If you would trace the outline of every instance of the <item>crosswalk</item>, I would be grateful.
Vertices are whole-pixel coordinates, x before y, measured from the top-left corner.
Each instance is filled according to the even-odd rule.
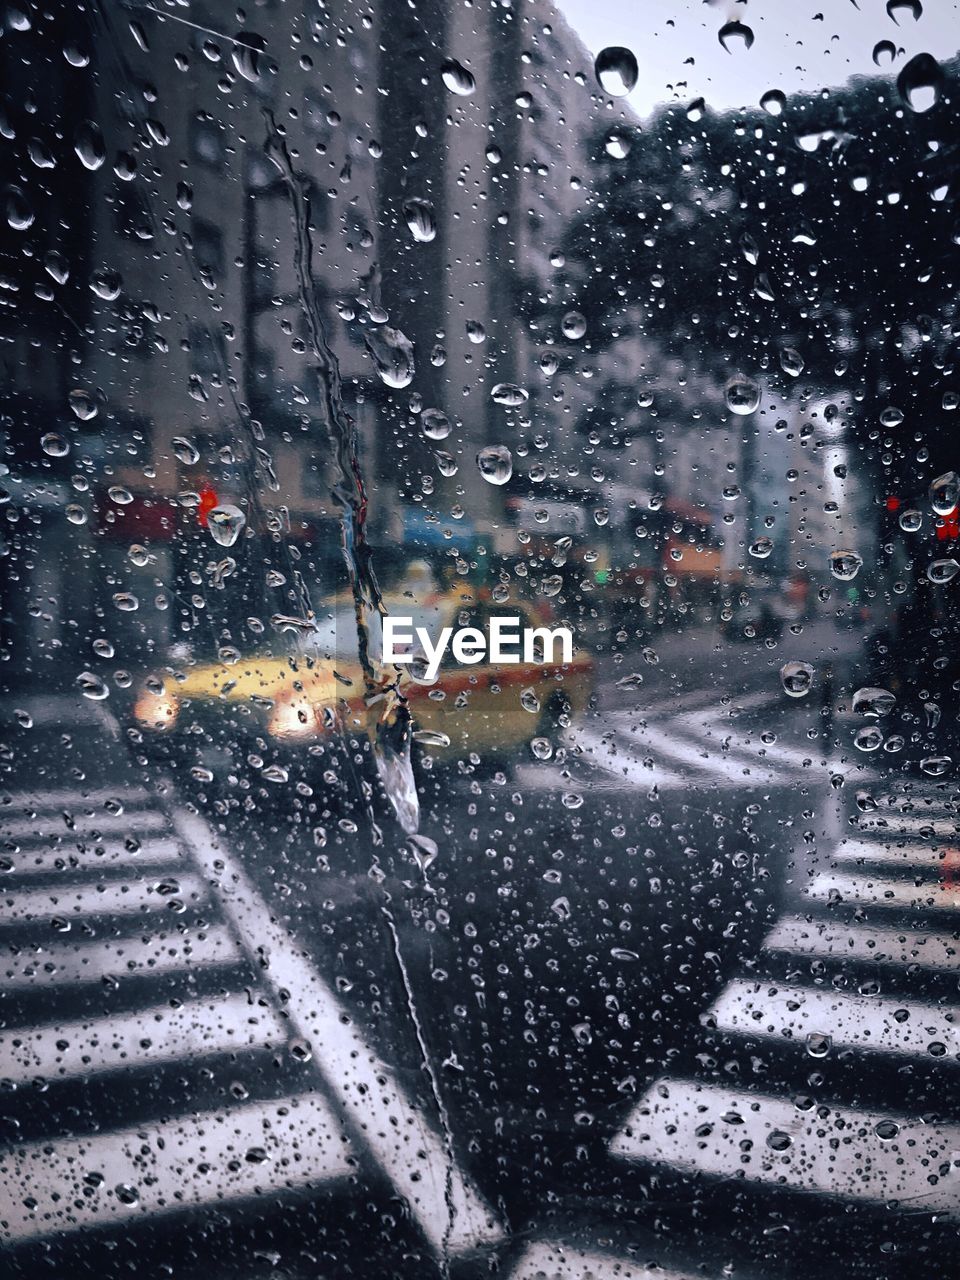
[[[204,1206],[259,1204],[281,1194],[356,1195],[356,1185],[387,1186],[438,1260],[500,1240],[503,1229],[459,1164],[450,1135],[375,1053],[313,961],[288,935],[230,849],[196,812],[165,808],[143,790],[78,789],[7,795],[0,800],[0,989],[0,1079],[6,1098],[27,1107],[38,1085],[46,1094],[101,1082],[108,1104],[40,1131],[29,1122],[21,1140],[0,1147],[0,1247],[16,1248],[97,1228],[119,1228]],[[161,1103],[145,1084],[167,1067],[175,1084]],[[229,1080],[217,1099],[203,1081]]]
[[[828,1203],[867,1203],[936,1215],[960,1216],[960,1109],[953,1098],[960,1055],[960,1003],[955,982],[938,988],[938,975],[960,975],[960,901],[944,870],[960,845],[960,823],[953,800],[931,789],[921,814],[903,811],[889,798],[851,827],[837,822],[835,844],[827,857],[816,855],[765,940],[759,960],[730,980],[701,1018],[702,1035],[678,1069],[653,1081],[609,1145],[612,1158],[671,1176],[800,1193]],[[721,1061],[751,1061],[753,1080],[733,1081],[715,1065]],[[935,1115],[922,1103],[932,1089],[938,1100]],[[931,843],[916,840],[921,827],[931,833]],[[903,1083],[891,1093],[889,1072]],[[911,1079],[918,1099],[911,1104]]]
[[[786,786],[811,779],[817,772],[840,770],[866,780],[874,773],[865,757],[853,750],[840,759],[808,709],[790,706],[788,724],[794,731],[790,742],[782,741],[777,733],[756,724],[778,724],[784,711],[783,696],[776,689],[762,688],[733,699],[721,699],[717,691],[707,688],[685,695],[633,707],[612,705],[602,711],[602,730],[584,722],[573,727],[565,763],[566,778],[556,765],[523,764],[519,770],[520,781],[530,790],[558,790],[571,781],[619,787],[642,787],[659,791]],[[814,739],[797,738],[810,725],[814,725]]]

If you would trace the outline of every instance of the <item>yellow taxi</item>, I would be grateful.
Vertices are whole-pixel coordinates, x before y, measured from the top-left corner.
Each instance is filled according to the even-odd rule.
[[[269,768],[272,762],[342,731],[374,736],[377,695],[366,687],[357,653],[357,631],[352,600],[339,598],[326,604],[312,629],[298,636],[290,653],[286,636],[255,655],[155,672],[142,685],[132,709],[135,722],[144,737],[192,742],[201,761],[245,751],[255,767]],[[555,650],[534,652],[532,661],[493,662],[486,657],[464,666],[447,647],[433,678],[428,680],[418,654],[411,654],[404,665],[383,664],[381,619],[373,617],[370,629],[370,648],[384,693],[394,684],[409,706],[416,740],[438,761],[507,754],[526,747],[538,736],[550,739],[585,711],[592,689],[593,663],[589,655],[574,649],[567,662]],[[543,629],[548,622],[536,607],[522,601],[497,602],[478,593],[454,590],[417,601],[397,596],[387,599],[387,613],[400,615],[432,636],[469,627],[488,637],[495,618],[517,619],[523,631]]]

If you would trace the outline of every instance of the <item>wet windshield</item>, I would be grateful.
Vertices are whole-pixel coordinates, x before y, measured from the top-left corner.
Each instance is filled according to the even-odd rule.
[[[960,8],[948,0],[251,0],[9,0],[0,7],[0,1089],[0,1272],[22,1280],[836,1280],[940,1280],[960,1274],[960,308]]]

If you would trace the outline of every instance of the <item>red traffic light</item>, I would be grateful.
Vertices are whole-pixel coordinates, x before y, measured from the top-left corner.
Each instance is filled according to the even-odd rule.
[[[206,527],[209,512],[218,505],[219,501],[216,491],[208,486],[204,486],[199,493],[199,501],[197,509],[197,516],[198,522],[202,527]]]

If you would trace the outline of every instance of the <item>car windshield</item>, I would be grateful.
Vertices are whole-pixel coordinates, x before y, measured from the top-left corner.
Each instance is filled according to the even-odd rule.
[[[0,1274],[23,1280],[953,1280],[960,1260],[960,0],[3,0],[0,30]]]

